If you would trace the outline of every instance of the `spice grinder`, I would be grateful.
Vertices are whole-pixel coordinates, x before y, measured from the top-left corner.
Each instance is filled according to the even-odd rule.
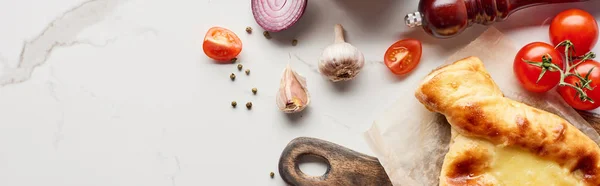
[[[508,16],[517,11],[526,8],[538,5],[589,1],[587,0],[420,0],[417,12],[410,13],[405,16],[405,22],[408,27],[422,27],[426,32],[435,37],[440,38],[448,38],[457,35],[473,24],[477,24],[490,25],[498,21],[505,20]]]

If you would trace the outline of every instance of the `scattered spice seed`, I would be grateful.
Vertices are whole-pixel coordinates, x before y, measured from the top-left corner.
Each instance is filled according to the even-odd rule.
[[[248,69],[247,68],[245,72],[248,76],[250,74],[250,70]]]
[[[298,41],[299,40],[295,39],[293,40],[292,41],[292,46],[296,46],[298,42]]]
[[[230,78],[232,81],[235,80],[236,77],[234,73],[231,73]]]
[[[253,95],[254,94],[258,93],[257,92],[257,88],[252,88]]]
[[[243,65],[242,64],[238,64],[237,67],[237,69],[241,71],[243,67]]]
[[[263,34],[265,38],[270,39],[271,39],[271,36],[269,32],[268,31],[264,31]]]
[[[235,108],[237,106],[237,102],[236,101],[232,101],[231,104],[231,106]]]
[[[246,105],[247,108],[250,109],[252,108],[252,102],[247,102]]]
[[[245,29],[247,33],[250,33],[248,34],[252,33],[252,29],[249,25],[248,27],[245,28],[247,29]]]
[[[274,172],[270,172],[270,177],[273,178],[274,178],[275,175]]]
[[[231,63],[235,63],[237,60],[237,58],[232,58],[231,61]]]

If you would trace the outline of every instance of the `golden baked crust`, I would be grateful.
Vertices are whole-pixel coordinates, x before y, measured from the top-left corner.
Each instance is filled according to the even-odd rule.
[[[440,183],[441,186],[452,185],[496,185],[497,181],[493,176],[486,174],[486,170],[490,168],[490,165],[493,160],[493,152],[491,143],[480,143],[477,141],[460,135],[452,128],[452,138],[449,150],[445,157],[441,172],[443,177]]]
[[[544,111],[504,97],[502,93],[484,68],[483,64],[477,57],[469,57],[447,66],[436,69],[427,76],[417,90],[415,95],[420,102],[428,109],[445,115],[453,130],[459,134],[469,138],[485,140],[498,147],[513,147],[522,149],[543,159],[555,162],[562,168],[569,171],[570,175],[580,180],[587,185],[600,185],[600,147],[581,132],[559,116]],[[489,161],[489,155],[485,155],[486,149],[461,147],[458,153],[462,155],[450,159],[447,154],[439,185],[466,185],[451,182],[467,175],[475,175],[480,167],[486,167],[485,163]],[[468,176],[475,183],[467,185],[495,185],[496,181],[491,178],[487,178]],[[458,159],[467,157],[465,161],[458,161]],[[479,178],[480,183],[475,184]]]

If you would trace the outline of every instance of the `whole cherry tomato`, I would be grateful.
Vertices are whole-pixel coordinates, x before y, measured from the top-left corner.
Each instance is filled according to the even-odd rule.
[[[521,48],[515,57],[513,67],[514,72],[522,87],[527,90],[533,92],[545,92],[553,88],[559,83],[561,75],[559,71],[548,68],[544,72],[543,76],[539,79],[544,67],[537,66],[527,63],[525,60],[532,62],[543,62],[543,56],[546,56],[546,60],[554,64],[559,68],[563,68],[563,60],[557,50],[549,44],[540,42],[534,42],[529,44],[528,44]]]
[[[592,60],[587,60],[577,66],[573,71],[573,73],[579,73],[581,77],[587,77],[591,82],[588,86],[594,90],[583,88],[583,90],[587,95],[587,96],[593,100],[593,103],[590,101],[580,99],[578,92],[574,88],[566,86],[559,86],[558,91],[564,100],[572,107],[579,110],[591,110],[600,107],[600,63],[596,61]],[[573,76],[569,76],[564,79],[565,82],[576,86],[577,84],[581,85],[581,82],[579,78]],[[577,61],[574,62],[577,63]]]
[[[228,63],[240,53],[242,49],[242,43],[238,36],[230,30],[220,27],[213,27],[208,30],[205,36],[203,44],[203,50],[205,54],[209,57],[222,63]]]
[[[401,75],[409,73],[411,71],[419,64],[422,52],[422,45],[420,41],[413,39],[405,39],[396,42],[388,48],[384,55],[384,59],[385,65],[389,68],[391,72],[397,75]]]
[[[599,33],[598,29],[598,25],[594,17],[587,12],[577,9],[570,9],[560,13],[551,21],[549,33],[551,41],[555,46],[564,41],[565,40],[570,40],[574,44],[575,54],[577,56],[582,56],[591,50],[597,42]],[[558,49],[563,54],[564,52],[564,46]]]

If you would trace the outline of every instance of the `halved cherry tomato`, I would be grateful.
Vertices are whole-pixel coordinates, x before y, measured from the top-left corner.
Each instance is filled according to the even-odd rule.
[[[573,88],[566,86],[559,86],[558,91],[564,100],[571,106],[576,109],[581,110],[591,110],[600,107],[600,63],[596,61],[592,60],[588,60],[576,66],[573,73],[579,73],[581,77],[588,77],[589,80],[591,80],[590,85],[591,90],[584,88],[583,90],[587,95],[587,96],[593,100],[593,103],[589,101],[582,101],[579,96],[578,92]],[[581,82],[579,78],[572,76],[567,76],[564,81],[567,83],[574,85],[581,85]],[[578,61],[573,62],[576,64]]]
[[[522,87],[527,90],[533,92],[545,92],[553,88],[559,83],[561,75],[559,71],[547,69],[542,78],[538,80],[542,71],[542,67],[533,65],[522,60],[526,60],[536,62],[542,62],[542,57],[549,54],[548,59],[559,68],[563,68],[563,59],[557,50],[549,44],[541,42],[534,42],[529,44],[528,44],[521,48],[515,57],[513,67],[514,72]]]
[[[238,36],[230,30],[220,27],[213,27],[208,30],[205,36],[203,44],[203,50],[207,56],[213,59],[223,63],[228,62],[235,57],[241,52],[242,48],[242,43]]]
[[[591,50],[597,42],[599,32],[597,23],[594,16],[585,11],[577,9],[570,9],[560,13],[552,20],[549,32],[551,41],[555,46],[564,41],[565,40],[570,40],[573,44],[576,56],[582,56]],[[559,51],[564,54],[564,47],[560,47]]]
[[[397,42],[390,46],[385,53],[384,58],[385,65],[391,70],[391,72],[397,75],[401,75],[409,73],[411,71],[419,64],[422,53],[422,45],[420,41],[413,39],[404,39]]]

